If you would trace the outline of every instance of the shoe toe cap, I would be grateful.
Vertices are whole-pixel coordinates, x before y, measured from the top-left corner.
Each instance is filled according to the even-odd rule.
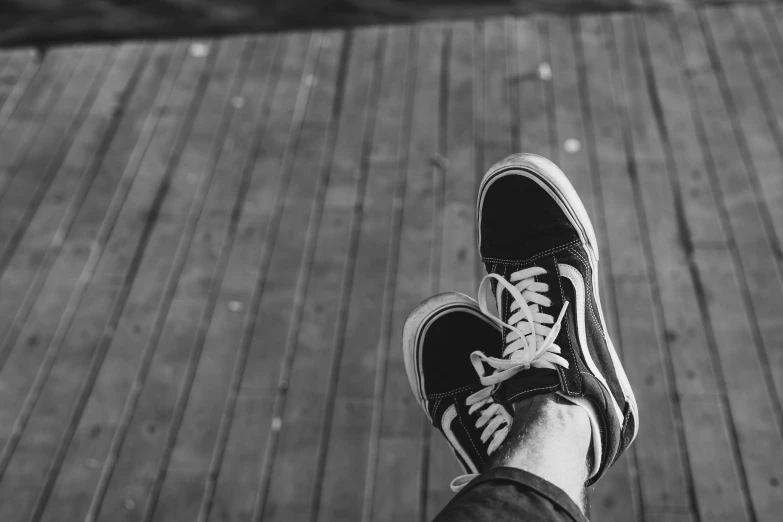
[[[483,259],[524,260],[532,258],[540,254],[579,239],[579,234],[553,195],[535,180],[530,173],[512,171],[511,173],[504,173],[489,181],[483,192],[479,215],[480,233],[480,252]]]

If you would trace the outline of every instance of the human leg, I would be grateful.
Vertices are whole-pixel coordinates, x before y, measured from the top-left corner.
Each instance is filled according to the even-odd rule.
[[[586,506],[585,490],[584,485],[588,477],[588,470],[592,468],[590,447],[591,439],[590,418],[585,410],[555,394],[533,396],[515,404],[514,421],[504,442],[491,459],[490,468],[511,467],[529,472],[546,480],[563,490],[584,513]]]
[[[476,456],[470,467],[461,459],[468,475],[456,478],[451,487],[459,493],[435,520],[584,520],[584,487],[597,482],[634,439],[638,428],[638,414],[634,396],[606,329],[597,288],[598,249],[595,235],[584,207],[564,174],[550,161],[534,155],[512,155],[492,167],[482,181],[477,210],[479,251],[488,273],[479,289],[479,307],[484,331],[489,320],[502,332],[497,343],[498,329],[487,336],[468,336],[469,322],[453,321],[466,329],[462,333],[424,350],[432,357],[409,357],[418,361],[428,359],[430,364],[406,364],[411,384],[433,423],[443,432],[456,454]],[[427,389],[422,377],[429,372],[449,393]],[[498,317],[489,310],[485,287],[488,282],[496,301]],[[477,375],[472,378],[466,370],[465,353],[471,349],[470,363]],[[424,334],[405,346],[424,347]],[[443,410],[443,396],[449,396],[449,408]],[[414,313],[406,325],[406,340],[411,326]],[[451,369],[460,369],[452,380]],[[437,359],[448,362],[439,368]]]
[[[552,395],[532,397],[519,402],[515,410],[496,404],[489,393],[493,388],[482,385],[468,356],[478,347],[484,347],[488,356],[500,356],[500,328],[483,315],[475,301],[461,294],[449,293],[432,297],[421,304],[406,320],[403,338],[406,368],[412,389],[433,425],[443,434],[467,474],[452,481],[452,489],[460,492],[437,517],[436,522],[524,520],[585,521],[580,509],[583,504],[581,488],[589,466],[584,463],[591,438],[584,411]]]

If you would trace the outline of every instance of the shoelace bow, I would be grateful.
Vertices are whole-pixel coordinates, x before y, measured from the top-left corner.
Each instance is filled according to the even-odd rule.
[[[484,429],[481,437],[482,443],[493,437],[486,452],[491,455],[502,443],[508,433],[513,419],[503,407],[492,400],[491,395],[495,385],[506,380],[519,372],[533,367],[555,369],[557,365],[569,368],[569,362],[559,355],[562,349],[553,343],[559,333],[568,302],[565,302],[556,321],[551,315],[540,313],[540,306],[549,307],[552,301],[541,292],[548,292],[548,285],[535,280],[536,276],[546,274],[546,270],[539,267],[532,267],[512,273],[509,281],[496,274],[489,274],[483,278],[479,287],[478,298],[482,313],[510,331],[506,336],[503,358],[488,357],[480,351],[471,353],[471,362],[485,387],[467,398],[466,405],[470,406],[469,413],[484,409],[475,426]],[[496,296],[498,310],[502,310],[502,294],[505,289],[513,298],[508,323],[490,312],[487,305],[487,294],[485,285],[495,279],[498,285]],[[458,491],[474,478],[477,474],[467,474],[455,478],[450,485],[453,491]],[[485,364],[494,368],[494,373],[486,374]]]

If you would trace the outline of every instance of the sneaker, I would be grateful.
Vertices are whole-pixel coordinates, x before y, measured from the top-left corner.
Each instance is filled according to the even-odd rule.
[[[406,371],[413,392],[434,427],[441,431],[467,474],[453,480],[451,486],[454,491],[458,491],[477,474],[487,469],[490,456],[505,439],[513,420],[510,410],[496,403],[491,396],[494,387],[482,385],[471,361],[471,352],[487,349],[490,357],[500,357],[502,336],[500,327],[482,313],[476,301],[461,293],[444,293],[427,299],[411,313],[405,323],[403,335],[403,348]]]
[[[510,408],[521,399],[538,394],[556,393],[586,409],[591,418],[594,468],[586,485],[594,484],[634,440],[638,430],[638,411],[632,389],[608,333],[600,302],[597,276],[598,250],[595,233],[585,209],[569,180],[556,165],[542,157],[529,154],[514,154],[491,167],[480,184],[477,209],[478,248],[487,273],[479,288],[479,304],[482,312],[492,317],[503,328],[502,356],[497,358],[478,352],[472,355],[482,385],[496,386],[492,398]],[[492,315],[487,299],[487,284],[491,288],[499,316]]]

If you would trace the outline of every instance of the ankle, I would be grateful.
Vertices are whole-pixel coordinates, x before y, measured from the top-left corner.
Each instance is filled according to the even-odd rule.
[[[565,491],[579,507],[583,506],[584,484],[588,477],[588,457],[592,435],[589,417],[584,409],[556,395],[552,394],[530,397],[514,404],[514,422],[504,444],[497,451],[490,467],[506,466],[519,468],[541,477]]]

